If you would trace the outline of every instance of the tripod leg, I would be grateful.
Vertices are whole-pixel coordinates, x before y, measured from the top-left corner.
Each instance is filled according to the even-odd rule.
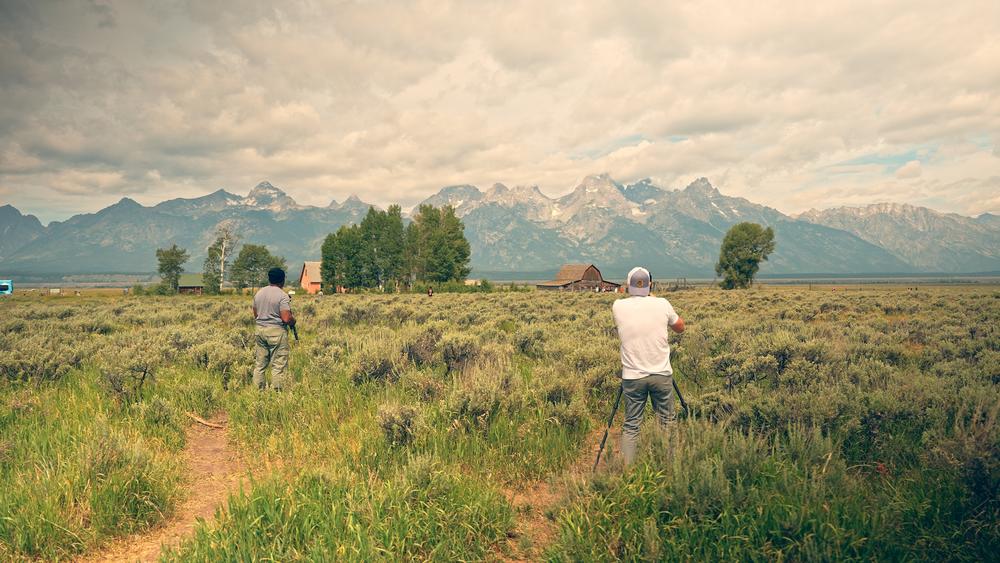
[[[614,405],[608,420],[608,423],[601,441],[593,469],[593,471],[596,471],[598,465],[611,427],[613,423],[614,418],[619,406],[623,392],[623,385],[620,385]]]
[[[690,416],[687,404],[682,395],[675,378],[671,377],[673,387],[677,395],[686,416]]]

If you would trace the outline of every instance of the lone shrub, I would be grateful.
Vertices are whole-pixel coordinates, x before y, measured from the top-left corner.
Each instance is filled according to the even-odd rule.
[[[533,330],[527,330],[519,332],[515,337],[515,346],[518,351],[528,357],[537,359],[544,355],[544,349],[545,335],[543,331],[538,328]]]
[[[450,336],[443,341],[442,348],[442,352],[445,363],[449,371],[460,371],[477,356],[480,350],[479,345],[471,338],[464,336]]]
[[[417,409],[411,406],[394,404],[381,406],[378,411],[377,419],[388,444],[395,446],[404,446],[412,443],[416,436],[419,423],[419,414]]]
[[[393,382],[399,379],[399,361],[395,355],[382,350],[363,350],[358,354],[351,372],[351,379],[353,383],[359,385],[369,381],[384,381]]]
[[[436,327],[431,327],[422,331],[412,340],[405,345],[407,357],[416,365],[421,366],[429,365],[433,363],[442,334],[441,330]]]

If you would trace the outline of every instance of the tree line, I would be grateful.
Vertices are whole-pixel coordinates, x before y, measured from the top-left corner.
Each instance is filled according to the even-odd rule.
[[[470,246],[464,235],[464,225],[450,205],[439,208],[429,205],[421,205],[409,224],[404,226],[400,207],[392,204],[386,212],[371,207],[360,224],[345,226],[327,236],[322,246],[321,276],[324,289],[332,292],[339,288],[378,288],[389,290],[415,282],[438,282],[463,281],[470,272]]]
[[[463,281],[470,272],[470,246],[464,235],[464,226],[451,206],[439,208],[429,205],[421,205],[409,224],[404,226],[400,205],[393,205],[384,211],[371,207],[360,224],[346,225],[326,237],[322,246],[321,276],[324,289],[334,291],[338,288],[379,288],[391,290],[401,286],[408,287],[414,282],[435,283]],[[285,258],[273,255],[264,245],[244,244],[236,254],[241,238],[230,223],[218,226],[214,241],[207,249],[202,275],[203,293],[218,294],[224,281],[230,281],[237,290],[267,285],[267,271],[274,267],[287,268]],[[184,266],[190,258],[187,250],[175,245],[157,250],[158,270],[163,282],[155,290],[160,293],[177,293]]]
[[[237,290],[267,285],[267,271],[274,267],[287,268],[284,257],[272,255],[265,245],[244,244],[233,261],[233,256],[241,238],[229,223],[218,226],[213,244],[208,247],[203,265],[202,283],[204,294],[220,294],[222,283],[228,279]],[[187,250],[174,244],[171,247],[157,250],[158,269],[162,282],[155,290],[161,293],[176,293],[179,288],[179,280],[189,256]]]
[[[327,236],[322,245],[321,277],[324,290],[371,288],[391,290],[401,286],[409,287],[413,282],[428,283],[462,282],[470,272],[470,246],[464,235],[464,226],[451,206],[437,207],[425,204],[419,207],[411,222],[404,226],[400,205],[393,205],[384,211],[371,207],[360,224],[346,225]],[[229,223],[217,228],[215,241],[208,247],[203,267],[203,291],[208,294],[218,294],[227,275],[237,290],[267,285],[267,271],[274,267],[287,268],[284,257],[272,255],[264,245],[244,244],[230,267],[229,261],[239,243],[239,236]],[[773,228],[745,222],[730,227],[723,240],[715,273],[724,278],[719,285],[725,289],[750,287],[762,261],[766,260],[775,247]],[[190,259],[187,251],[175,244],[168,248],[157,250],[158,271],[163,280],[158,290],[163,293],[177,293],[184,264]]]

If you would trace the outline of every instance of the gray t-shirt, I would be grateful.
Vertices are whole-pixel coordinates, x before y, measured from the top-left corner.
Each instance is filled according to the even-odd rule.
[[[283,327],[284,325],[280,315],[280,311],[290,311],[290,298],[281,288],[274,286],[268,286],[261,289],[255,294],[253,302],[256,313],[256,324],[260,327]]]

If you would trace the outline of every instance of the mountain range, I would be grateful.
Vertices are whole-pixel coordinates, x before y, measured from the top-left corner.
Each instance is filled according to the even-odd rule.
[[[762,274],[840,274],[988,272],[1000,270],[1000,217],[990,214],[968,217],[902,204],[876,204],[864,207],[811,210],[794,217],[738,197],[725,196],[704,177],[679,190],[665,190],[648,179],[622,185],[606,174],[586,177],[571,193],[551,199],[534,186],[508,187],[498,183],[485,190],[469,185],[447,186],[422,203],[453,206],[463,221],[471,245],[473,274],[504,272],[550,273],[566,262],[593,262],[612,278],[636,264],[644,264],[661,277],[711,276],[723,235],[735,222],[752,221],[775,228],[776,250],[762,268]],[[323,237],[343,225],[359,222],[370,206],[355,196],[323,207],[299,205],[281,189],[263,181],[243,197],[221,190],[198,198],[169,200],[147,208],[128,198],[95,213],[81,214],[46,226],[9,205],[0,206],[0,277],[69,274],[144,273],[156,270],[155,249],[176,243],[190,251],[189,270],[197,270],[219,224],[230,223],[247,243],[265,244],[274,252],[285,257],[293,269],[304,260],[318,260]]]

